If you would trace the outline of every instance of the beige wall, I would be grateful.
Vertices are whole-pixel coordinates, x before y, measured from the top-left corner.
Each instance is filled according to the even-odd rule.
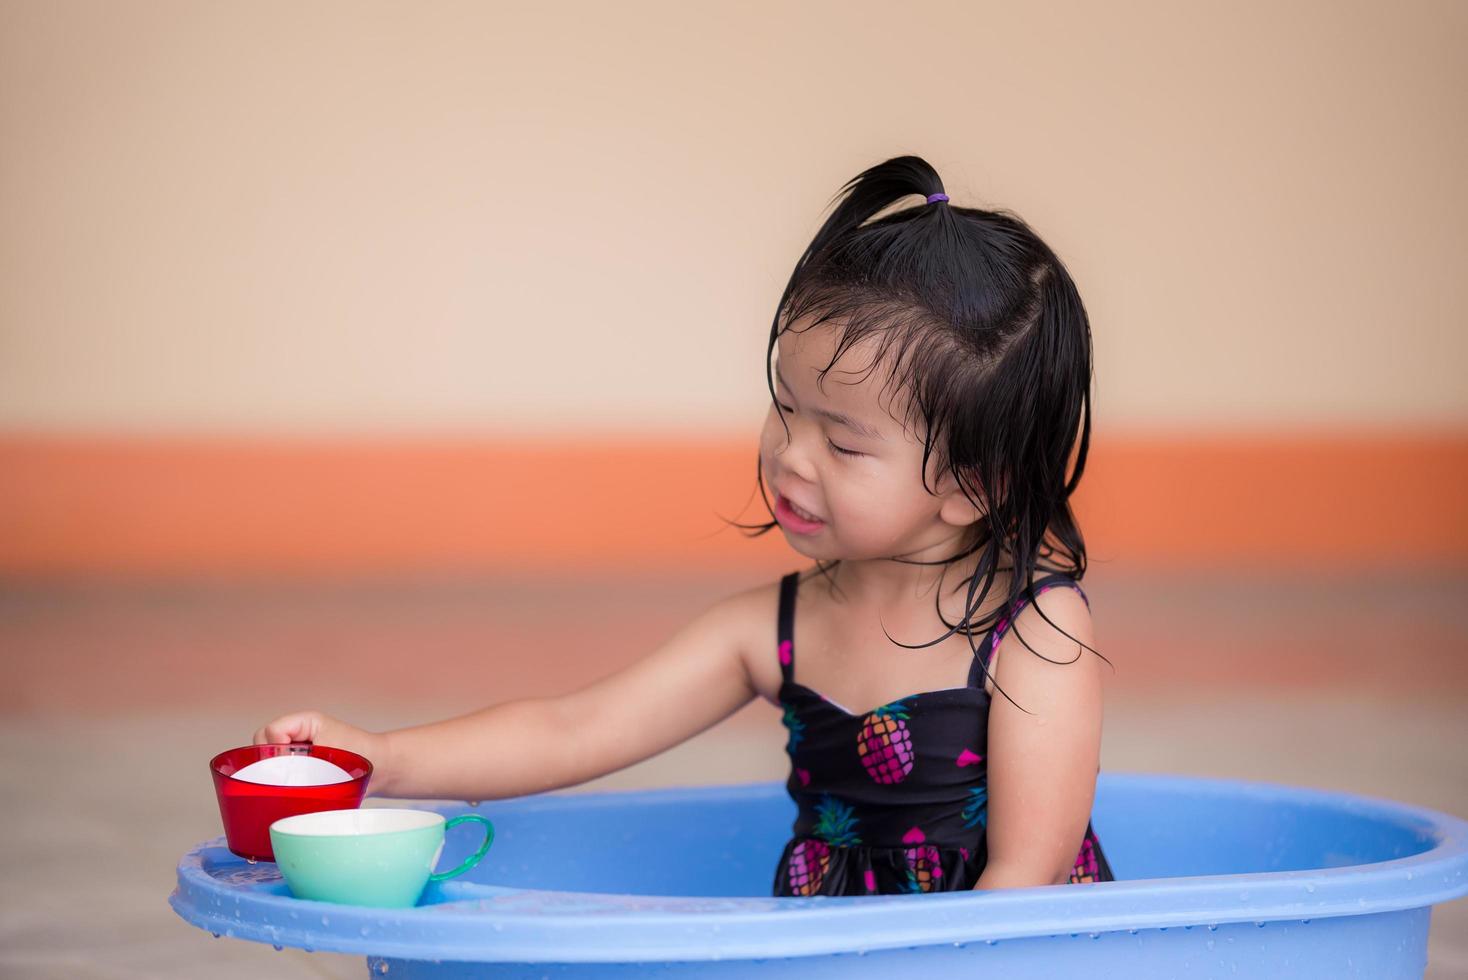
[[[1097,424],[1119,429],[1461,427],[1468,419],[1465,261],[1468,257],[1467,3],[1165,3],[653,4],[61,3],[0,3],[0,428],[12,431],[497,431],[750,429],[765,407],[760,360],[773,302],[838,186],[866,166],[907,151],[930,159],[958,204],[1011,207],[1031,222],[1070,265],[1091,311],[1097,351]]]

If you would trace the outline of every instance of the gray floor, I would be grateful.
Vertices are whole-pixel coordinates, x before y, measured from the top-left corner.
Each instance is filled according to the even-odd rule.
[[[214,939],[178,919],[166,904],[179,854],[221,831],[206,762],[215,751],[245,742],[262,719],[301,703],[356,710],[376,728],[411,723],[464,708],[465,675],[501,697],[525,693],[546,678],[515,673],[484,649],[545,635],[548,604],[492,590],[238,595],[181,598],[176,594],[0,588],[0,641],[11,683],[0,699],[0,862],[0,976],[26,978],[361,977],[363,959]],[[1468,817],[1468,712],[1464,712],[1462,592],[1459,580],[1385,588],[1346,584],[1335,594],[1317,584],[1281,602],[1277,590],[1165,584],[1102,580],[1091,590],[1092,602],[1111,611],[1101,641],[1122,668],[1108,698],[1103,768],[1266,780],[1383,796]],[[758,702],[683,746],[576,790],[784,779],[783,732],[773,708]],[[589,594],[578,614],[611,626],[592,666],[571,634],[546,646],[533,674],[553,665],[553,686],[608,670],[644,649],[719,587],[715,582],[639,601],[636,591]],[[1468,899],[1436,907],[1431,934],[1429,978],[1468,977]],[[377,667],[408,649],[436,658],[460,702],[432,686],[393,691]],[[351,666],[357,681],[326,684],[322,663]],[[1181,659],[1176,636],[1208,655]],[[252,665],[246,674],[230,674],[231,657]],[[1301,611],[1315,617],[1314,629],[1290,619]]]

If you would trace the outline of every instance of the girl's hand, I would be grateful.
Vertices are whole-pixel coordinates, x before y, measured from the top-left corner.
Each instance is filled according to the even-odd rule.
[[[384,787],[388,782],[389,766],[387,735],[369,732],[317,711],[305,711],[284,715],[255,730],[252,744],[284,744],[294,742],[307,742],[342,748],[360,754],[373,764],[372,787]]]
[[[321,737],[322,730],[351,727],[319,712],[307,711],[281,716],[255,731],[252,744],[284,744],[294,742],[312,742],[321,741],[325,744],[335,745],[340,744]]]

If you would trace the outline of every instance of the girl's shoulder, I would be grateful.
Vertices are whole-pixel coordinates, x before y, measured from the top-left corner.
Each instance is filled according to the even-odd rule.
[[[778,704],[778,693],[782,680],[777,654],[778,644],[778,616],[782,584],[786,576],[781,574],[726,596],[716,605],[723,620],[735,634],[746,673],[756,691],[769,702]]]
[[[1068,663],[1076,656],[1078,650],[1095,649],[1094,627],[1089,599],[1072,573],[1067,570],[1041,572],[1038,568],[1030,583],[1035,595],[1021,595],[1018,606],[995,627],[990,658],[992,664],[1013,660],[999,656],[1007,649],[1022,646],[1037,654],[1038,659],[1054,664]],[[1028,665],[1032,658],[1019,658]]]

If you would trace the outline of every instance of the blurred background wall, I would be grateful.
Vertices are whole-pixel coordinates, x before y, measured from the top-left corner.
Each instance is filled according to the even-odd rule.
[[[1107,768],[1166,768],[1335,786],[1464,811],[1465,574],[1468,563],[1466,330],[1468,10],[1462,3],[800,3],[112,3],[2,0],[0,31],[0,648],[10,680],[0,697],[12,788],[34,787],[39,764],[78,774],[17,820],[6,861],[128,927],[67,960],[34,899],[5,904],[8,967],[82,975],[104,955],[148,973],[190,975],[206,948],[216,970],[259,971],[253,948],[196,940],[162,905],[178,852],[217,831],[202,762],[277,712],[312,704],[378,728],[587,682],[641,655],[717,595],[799,566],[777,533],[750,542],[721,520],[766,521],[753,481],[768,328],[787,275],[843,182],[882,159],[913,152],[936,166],[955,205],[1012,208],[1066,261],[1090,312],[1096,360],[1093,445],[1076,505],[1090,547],[1098,636],[1119,669],[1108,704]],[[170,820],[130,877],[93,893],[82,858],[49,843],[109,766],[152,759],[149,799],[112,825],[74,825],[96,858],[130,827]],[[772,709],[759,703],[683,750],[595,785],[778,777],[781,758]],[[1434,967],[1468,969],[1468,948],[1440,944]]]
[[[1098,560],[1440,562],[1468,551],[1459,484],[1467,471],[1466,298],[1468,132],[1461,124],[1463,5],[1086,5],[919,4],[899,19],[881,4],[656,5],[75,3],[5,3],[0,98],[5,137],[0,312],[0,568],[15,573],[159,572],[346,573],[617,560],[780,564],[783,546],[716,532],[754,493],[753,440],[766,405],[762,354],[778,293],[840,184],[880,159],[915,152],[936,165],[956,203],[1017,210],[1066,260],[1089,308],[1096,347],[1096,443],[1080,502]]]

